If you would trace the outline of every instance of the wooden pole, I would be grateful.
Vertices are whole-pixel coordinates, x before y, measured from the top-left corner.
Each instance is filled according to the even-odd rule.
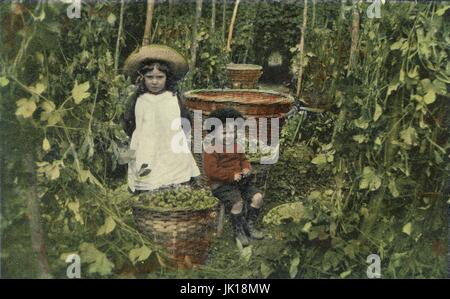
[[[123,30],[123,26],[124,6],[124,1],[126,0],[121,0],[120,14],[119,23],[118,33],[116,42],[115,55],[114,64],[114,68],[115,74],[117,74],[119,61],[120,47],[120,43],[122,35]]]
[[[151,34],[151,30],[153,14],[154,10],[154,4],[155,4],[154,0],[147,0],[147,8],[146,21],[145,25],[143,41],[142,45],[145,46],[149,45],[150,38]]]
[[[227,4],[227,0],[223,0],[223,4],[222,19],[222,34],[223,42],[225,42],[226,30],[226,20]]]
[[[196,64],[197,50],[197,34],[200,20],[202,11],[202,0],[196,0],[196,12],[194,26],[192,33],[191,50],[190,70],[192,71],[194,68]]]
[[[240,0],[236,0],[233,12],[232,17],[229,28],[227,44],[227,48],[226,48],[228,52],[231,52],[231,46],[233,34],[234,27],[236,19],[238,8],[238,6],[240,2]]]
[[[30,152],[26,156],[25,161],[28,173],[28,185],[26,193],[28,204],[28,210],[32,251],[37,260],[38,278],[51,278],[50,268],[48,262],[46,252],[46,248],[44,240],[43,233],[40,210],[40,202],[37,189],[36,170],[34,155],[34,153]]]
[[[210,28],[211,38],[215,31],[216,13],[216,0],[212,0],[212,4],[211,19],[211,26]]]
[[[301,92],[301,88],[303,71],[304,50],[304,44],[307,25],[307,0],[304,0],[303,17],[303,22],[301,30],[301,36],[299,48],[300,54],[300,59],[297,84],[297,88],[296,93],[297,97],[300,97]]]
[[[316,6],[317,0],[312,0],[313,5],[312,8],[312,17],[311,28],[313,29],[315,27],[316,17]]]
[[[359,38],[360,16],[359,9],[358,4],[359,6],[359,1],[354,1],[353,13],[352,18],[352,24],[351,41],[351,45],[349,59],[348,67],[347,72],[347,76],[352,71],[354,67],[356,62],[356,58],[357,48]]]

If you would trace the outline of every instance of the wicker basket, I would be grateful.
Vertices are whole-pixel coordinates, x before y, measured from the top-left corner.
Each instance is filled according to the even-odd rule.
[[[155,244],[165,248],[165,254],[163,260],[167,267],[172,268],[184,269],[194,267],[203,264],[206,260],[210,244],[216,232],[218,216],[219,205],[199,210],[188,209],[178,210],[164,210],[157,208],[152,208],[138,204],[133,206],[133,213],[138,230],[151,239]]]
[[[257,83],[262,74],[262,67],[258,65],[248,64],[229,64],[226,66],[227,74],[228,78],[231,83],[231,87],[234,89],[254,89],[257,87]]]
[[[329,110],[333,105],[333,101],[323,95],[319,95],[304,93],[301,100],[302,101],[304,106],[310,110],[316,112],[323,112]]]
[[[217,109],[228,107],[234,108],[247,117],[264,117],[266,118],[281,117],[289,111],[294,102],[292,97],[282,93],[266,90],[260,90],[242,89],[238,90],[228,89],[206,89],[202,90],[195,90],[189,91],[184,94],[186,101],[186,106],[191,110],[201,110],[206,117],[211,112]]]
[[[282,93],[270,91],[255,90],[241,89],[243,90],[223,89],[206,89],[204,90],[193,90],[185,93],[184,96],[186,100],[186,106],[190,111],[198,110],[202,111],[203,117],[207,117],[211,112],[217,109],[229,107],[235,108],[247,118],[255,118],[259,129],[259,124],[260,118],[281,118],[279,125],[279,135],[284,122],[283,117],[290,109],[294,102],[292,97]],[[269,120],[266,127],[267,129],[267,136],[271,136],[271,123]],[[258,137],[260,133],[258,129]]]

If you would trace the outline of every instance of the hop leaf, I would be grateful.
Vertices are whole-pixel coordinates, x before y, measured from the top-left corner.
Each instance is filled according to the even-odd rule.
[[[389,190],[392,195],[392,196],[396,198],[400,196],[400,192],[398,190],[396,183],[394,179],[391,179],[388,186]]]
[[[436,13],[437,16],[441,16],[444,15],[444,14],[446,11],[447,10],[450,8],[450,5],[446,5],[448,6],[445,6],[437,10]]]
[[[402,232],[408,235],[411,235],[412,227],[412,225],[410,221],[409,223],[405,224],[402,229]]]
[[[413,127],[409,127],[406,129],[401,131],[400,133],[400,137],[406,145],[417,145],[417,135],[416,131]]]
[[[80,246],[79,248],[81,252],[81,259],[82,261],[90,264],[88,270],[89,273],[98,273],[103,276],[107,275],[111,273],[113,268],[114,268],[114,264],[109,260],[105,254],[97,249],[92,243],[88,243],[84,242]]]
[[[0,87],[4,87],[8,85],[9,83],[9,81],[6,77],[2,76],[4,77],[0,77]]]
[[[43,121],[47,121],[48,123],[47,125],[51,126],[55,125],[62,120],[62,113],[59,111],[55,111],[55,104],[51,101],[45,101],[40,104],[40,105],[43,110],[44,110],[41,114],[40,120]]]
[[[325,154],[320,154],[317,156],[313,159],[312,159],[311,163],[318,165],[326,164],[327,162],[327,158]]]
[[[109,217],[107,217],[104,224],[99,228],[97,232],[97,236],[101,235],[105,235],[110,233],[111,232],[115,229],[116,224],[114,220],[110,215]]]
[[[382,107],[377,103],[375,107],[375,112],[373,116],[373,120],[376,121],[377,121],[382,114]]]
[[[17,109],[15,113],[17,116],[21,116],[25,118],[28,118],[32,116],[37,107],[34,99],[29,99],[23,98],[19,100],[18,100],[16,104],[18,108]]]
[[[47,138],[44,138],[42,145],[42,147],[45,152],[49,151],[51,147],[49,142]]]
[[[144,246],[130,250],[129,255],[129,257],[130,261],[134,264],[139,261],[145,261],[150,255],[152,251],[146,246],[144,244]]]
[[[43,110],[48,113],[49,113],[55,110],[55,104],[51,101],[43,101],[40,105]]]
[[[298,268],[300,261],[299,257],[295,257],[291,262],[290,268],[289,270],[290,278],[295,278],[298,272]]]
[[[44,173],[46,177],[50,179],[51,180],[56,180],[60,175],[60,167],[64,165],[63,164],[61,160],[56,160],[51,163],[47,162],[38,162],[36,163],[38,167],[37,172],[40,173]]]
[[[116,16],[112,13],[110,14],[109,15],[107,19],[108,23],[112,25],[114,24],[116,20]]]
[[[261,262],[260,270],[263,277],[263,278],[267,278],[273,271],[274,270],[263,262],[262,264]]]
[[[72,91],[72,97],[73,97],[76,104],[80,104],[82,100],[83,100],[89,97],[90,95],[90,93],[88,91],[90,86],[88,81],[85,82],[79,85],[78,85],[77,81]]]
[[[378,189],[381,185],[381,180],[379,176],[377,175],[372,167],[366,167],[363,169],[363,173],[362,178],[360,182],[360,189],[369,189],[370,191],[374,191]]]
[[[45,85],[41,83],[38,83],[34,86],[30,86],[29,89],[32,93],[40,95],[41,94],[46,90],[46,85]]]
[[[347,277],[351,274],[352,270],[347,270],[349,271],[342,272],[340,275],[341,278],[343,279]]]
[[[84,221],[79,210],[80,206],[79,200],[76,197],[76,200],[68,203],[67,206],[73,213],[76,221],[81,222],[79,223],[84,224]]]
[[[241,250],[241,257],[244,261],[248,263],[249,262],[252,255],[252,245],[246,247]]]

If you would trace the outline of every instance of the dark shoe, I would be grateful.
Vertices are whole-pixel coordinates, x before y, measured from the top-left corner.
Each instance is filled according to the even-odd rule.
[[[242,212],[239,214],[231,214],[231,221],[234,233],[235,238],[240,242],[242,246],[246,246],[249,245],[249,240],[246,234],[244,227],[246,226],[245,223],[245,219]]]
[[[264,238],[264,234],[260,231],[256,229],[256,224],[258,220],[260,212],[260,210],[250,206],[248,206],[246,221],[246,231],[247,235],[253,239],[255,239],[260,240]]]

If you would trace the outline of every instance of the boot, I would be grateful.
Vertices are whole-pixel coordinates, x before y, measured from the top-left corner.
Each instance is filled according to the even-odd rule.
[[[247,224],[246,229],[247,235],[253,239],[255,239],[260,240],[264,238],[264,236],[262,232],[256,229],[256,225],[259,217],[260,211],[260,209],[257,209],[251,206],[248,206],[246,217],[246,222]]]
[[[242,212],[239,214],[232,214],[231,212],[231,221],[234,233],[235,238],[243,245],[241,246],[245,246],[249,245],[249,240],[246,234],[245,229],[245,219]]]

